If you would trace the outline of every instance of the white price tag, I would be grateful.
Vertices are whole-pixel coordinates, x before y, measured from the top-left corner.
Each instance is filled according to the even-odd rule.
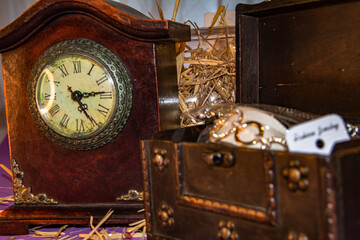
[[[307,153],[311,153],[325,155],[330,155],[334,146],[338,142],[347,141],[351,139],[347,131],[345,123],[342,117],[336,114],[330,114],[319,118],[296,125],[290,128],[286,135],[286,139],[289,151],[292,152]]]

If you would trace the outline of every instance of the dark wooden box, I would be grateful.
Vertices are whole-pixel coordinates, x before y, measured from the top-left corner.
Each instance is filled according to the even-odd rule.
[[[218,144],[200,144],[190,140],[189,133],[195,130],[194,128],[176,130],[171,136],[142,142],[142,161],[148,239],[224,239],[301,240],[360,239],[360,193],[357,189],[360,181],[360,140],[355,140],[336,145],[331,156],[325,157],[317,155],[295,154],[284,152],[273,152],[244,148],[231,147]],[[224,156],[231,155],[235,161],[231,167],[227,167],[225,163],[209,164],[203,160],[203,155],[222,153]]]
[[[273,152],[211,144],[196,143],[198,126],[160,134],[149,140],[142,141],[142,165],[144,180],[144,193],[148,238],[153,239],[197,239],[326,240],[349,240],[360,239],[360,194],[357,188],[360,178],[360,140],[354,140],[336,145],[330,156]],[[237,5],[237,12],[237,100],[242,103],[261,103],[285,106],[317,114],[338,113],[350,121],[359,122],[360,118],[359,104],[360,48],[360,1],[292,0],[273,0],[254,5]],[[212,165],[203,160],[203,156],[218,153],[233,157],[234,163],[229,167],[223,163]]]
[[[317,114],[323,114],[335,112],[349,120],[360,121],[360,112],[358,107],[360,103],[359,95],[360,91],[359,77],[360,73],[360,1],[336,0],[274,0],[255,5],[237,5],[237,60],[238,100],[243,103],[263,103],[290,107]]]

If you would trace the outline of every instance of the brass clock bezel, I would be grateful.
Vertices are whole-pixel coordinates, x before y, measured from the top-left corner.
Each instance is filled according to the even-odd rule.
[[[124,65],[120,59],[114,53],[104,46],[92,40],[80,38],[58,43],[48,49],[39,59],[33,68],[30,78],[28,88],[29,107],[32,115],[37,125],[47,137],[62,147],[73,150],[91,150],[103,146],[113,140],[124,128],[130,115],[132,104],[132,86],[130,78]],[[115,111],[108,124],[104,125],[97,133],[81,139],[75,139],[61,135],[52,129],[42,118],[37,107],[36,99],[37,83],[41,74],[44,69],[62,55],[82,55],[94,60],[100,64],[107,70],[114,82],[116,93]]]

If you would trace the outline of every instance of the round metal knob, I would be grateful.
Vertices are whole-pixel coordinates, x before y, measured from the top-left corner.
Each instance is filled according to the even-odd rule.
[[[168,228],[174,226],[175,222],[173,216],[174,213],[172,208],[169,206],[164,202],[162,202],[160,208],[160,209],[157,214],[159,219],[161,222],[161,226],[165,228]]]
[[[153,163],[156,168],[161,172],[163,172],[166,167],[168,166],[169,162],[168,158],[166,158],[166,155],[167,153],[165,149],[154,149],[154,156],[152,160]]]
[[[154,158],[154,164],[158,166],[163,165],[164,161],[164,157],[160,154],[156,154]]]
[[[223,228],[219,231],[220,235],[220,239],[229,239],[231,235],[231,231],[227,228]]]
[[[210,165],[226,167],[231,167],[234,163],[234,158],[232,154],[228,152],[205,152],[203,153],[202,154],[202,160],[208,164]]]
[[[162,221],[167,221],[169,218],[168,214],[166,213],[168,212],[163,211],[161,212],[160,213],[160,217]]]
[[[301,178],[301,174],[299,170],[295,168],[293,168],[289,170],[289,174],[288,177],[290,181],[295,182],[299,182]]]
[[[290,231],[287,236],[287,240],[309,240],[306,234],[302,233],[303,232],[298,233],[294,231]]]
[[[288,162],[288,167],[283,169],[282,174],[287,181],[288,181],[288,188],[292,191],[300,190],[305,191],[308,187],[309,183],[308,176],[309,172],[309,168],[308,167],[301,164],[300,161],[296,160],[292,160]]]
[[[219,223],[219,228],[218,232],[217,237],[219,240],[237,240],[239,239],[238,235],[234,230],[235,225],[230,221],[226,222],[222,220]]]

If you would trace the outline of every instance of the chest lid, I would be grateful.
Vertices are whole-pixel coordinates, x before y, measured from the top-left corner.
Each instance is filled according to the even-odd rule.
[[[275,0],[254,5],[246,5],[238,4],[237,9],[237,64],[238,100],[243,103],[261,103],[285,106],[317,114],[338,113],[348,120],[359,122],[360,113],[357,107],[360,102],[358,95],[360,91],[359,79],[360,67],[360,49],[358,44],[360,39],[360,1],[354,1],[300,0],[294,1]]]

